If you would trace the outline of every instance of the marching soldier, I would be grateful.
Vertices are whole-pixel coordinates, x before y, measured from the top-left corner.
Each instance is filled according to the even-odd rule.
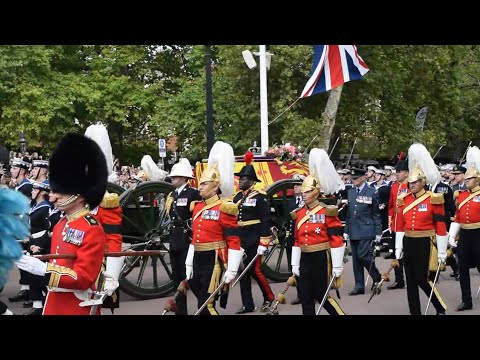
[[[390,187],[396,180],[395,172],[396,173],[395,167],[389,165],[385,165],[387,166],[384,166],[385,176],[385,180]]]
[[[446,259],[446,253],[448,240],[445,223],[444,198],[442,193],[436,194],[425,190],[426,183],[434,183],[440,179],[440,175],[433,160],[425,147],[420,144],[414,144],[410,146],[408,154],[410,163],[408,182],[410,192],[398,198],[399,213],[396,220],[397,224],[395,243],[395,253],[397,259],[404,259],[405,272],[407,283],[407,292],[409,307],[411,315],[421,315],[419,295],[419,287],[423,290],[428,298],[433,288],[432,304],[436,307],[437,315],[445,315],[446,306],[434,284],[428,280],[430,271],[435,271]]]
[[[376,169],[375,172],[375,180],[374,187],[376,191],[377,189],[379,200],[379,207],[381,219],[382,227],[382,231],[388,229],[388,208],[391,189],[389,185],[385,180],[385,174],[384,170]]]
[[[192,235],[192,216],[191,203],[202,199],[197,189],[192,187],[188,183],[189,179],[193,179],[192,167],[187,158],[181,158],[178,163],[173,166],[169,175],[172,184],[176,189],[167,195],[166,206],[167,215],[171,221],[171,225],[169,234],[170,254],[173,281],[175,290],[179,285],[186,277],[185,268],[185,262]],[[187,308],[187,299],[186,295],[182,293],[178,293],[176,300],[176,315],[188,315]]]
[[[240,248],[240,241],[237,231],[237,219],[238,209],[235,204],[219,197],[221,195],[227,198],[233,194],[234,168],[234,156],[232,146],[218,140],[210,151],[207,168],[203,172],[199,180],[199,190],[202,201],[191,203],[192,215],[192,242],[189,247],[185,263],[186,269],[186,279],[190,281],[191,290],[197,298],[199,308],[204,304],[218,287],[223,277],[224,284],[229,284],[236,276],[243,254]],[[216,296],[213,296],[201,313],[207,315],[219,315],[215,308]]]
[[[338,215],[338,207],[332,205],[328,206],[318,201],[321,191],[328,195],[336,193],[344,186],[325,150],[315,148],[310,151],[309,158],[309,164],[310,174],[303,181],[301,190],[305,206],[292,213],[292,217],[295,221],[295,241],[292,251],[292,273],[298,277],[298,285],[300,286],[303,315],[315,315],[315,301],[321,302],[327,292],[331,277],[339,278],[343,270],[343,258],[345,246],[342,239],[342,227]],[[334,299],[328,296],[324,304],[326,311],[331,315],[344,315],[343,311]]]
[[[377,284],[381,281],[381,276],[375,264],[374,254],[372,250],[374,243],[379,246],[381,240],[382,232],[378,193],[374,188],[369,186],[365,181],[365,174],[364,170],[358,169],[351,169],[354,188],[349,190],[348,197],[349,207],[345,224],[344,233],[344,240],[349,241],[352,253],[353,266],[355,282],[355,288],[347,294],[353,296],[365,293],[364,268],[368,271],[373,281],[372,291],[377,291]]]
[[[50,198],[54,200],[54,205],[65,213],[64,217],[58,222],[53,231],[52,238],[51,253],[73,255],[75,258],[55,259],[47,264],[34,257],[23,255],[17,263],[17,267],[38,276],[43,276],[44,284],[48,286],[48,291],[43,315],[89,315],[93,290],[102,265],[106,241],[105,232],[96,219],[89,212],[90,208],[94,208],[99,205],[106,191],[108,175],[106,161],[102,151],[95,141],[79,134],[67,134],[57,146],[50,158],[50,180],[51,194]],[[101,313],[99,308],[97,314]]]
[[[374,183],[376,182],[375,175],[376,168],[373,166],[368,166],[365,175],[365,180],[366,184],[368,187],[373,186]]]
[[[456,311],[463,311],[472,309],[472,300],[469,268],[476,267],[480,270],[480,245],[479,241],[480,231],[480,151],[476,146],[468,148],[467,155],[467,163],[469,167],[465,174],[465,183],[467,190],[455,191],[456,206],[455,221],[451,223],[449,231],[449,242],[452,247],[457,247],[457,234],[459,237],[457,252],[459,263],[460,282],[462,301],[460,305],[456,308]]]
[[[288,210],[290,214],[295,212],[304,206],[304,203],[301,191],[301,186],[306,176],[299,174],[295,174],[291,179],[295,181],[294,186],[294,198],[288,200]],[[289,270],[291,272],[291,260],[292,248],[294,244],[295,226],[295,222],[292,218],[290,221],[289,230],[286,236],[286,252]],[[301,304],[300,291],[299,287],[297,285],[297,297],[291,301],[292,306],[293,305]]]
[[[29,212],[30,218],[31,235],[29,236],[28,249],[30,254],[34,255],[49,254],[51,246],[51,237],[49,232],[50,226],[50,215],[51,205],[48,200],[49,198],[50,187],[47,179],[43,182],[33,182],[32,199],[32,207]],[[25,307],[32,307],[31,311],[28,312],[24,315],[42,315],[44,298],[43,293],[47,294],[47,289],[43,282],[43,277],[31,275],[29,285],[31,302],[27,302],[22,305]]]
[[[400,209],[397,204],[398,196],[405,195],[409,192],[407,180],[409,173],[408,163],[400,157],[395,167],[396,171],[396,181],[391,186],[390,198],[388,207],[389,225],[392,236],[392,240],[389,246],[389,251],[392,255],[385,258],[395,258],[394,252],[395,246],[395,234],[397,231],[397,220]],[[391,285],[387,286],[387,290],[400,289],[405,287],[403,264],[403,260],[399,259],[399,265],[394,268],[395,278],[395,282]]]
[[[251,276],[255,279],[258,284],[263,295],[264,300],[261,309],[262,312],[267,311],[271,305],[275,297],[268,281],[260,269],[262,261],[262,256],[268,248],[272,237],[272,228],[273,226],[269,202],[264,191],[254,189],[255,183],[262,182],[258,178],[251,162],[254,155],[250,151],[245,154],[245,165],[239,173],[233,174],[239,177],[239,185],[240,191],[234,196],[233,201],[238,207],[238,233],[241,241],[241,245],[247,255],[243,262],[246,267],[258,253],[259,255],[254,264],[243,276],[240,280],[241,295],[243,307],[236,312],[241,314],[255,311],[251,288]]]
[[[39,183],[44,182],[48,177],[48,160],[33,160],[30,181],[35,181]]]
[[[30,163],[24,160],[20,159],[14,159],[11,166],[11,170],[12,180],[15,185],[15,190],[18,191],[24,195],[31,201],[32,185],[27,176],[30,164]],[[20,286],[20,291],[15,295],[9,298],[9,302],[15,302],[24,301],[26,302],[30,300],[30,292],[29,287],[31,275],[27,272],[20,270],[20,278],[19,282]],[[25,243],[24,245],[24,250],[29,250]]]

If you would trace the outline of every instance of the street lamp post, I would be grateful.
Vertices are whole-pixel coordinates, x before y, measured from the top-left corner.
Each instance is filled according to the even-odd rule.
[[[20,150],[23,156],[27,149],[27,144],[28,142],[23,131],[21,131],[20,134],[19,139],[18,141]]]
[[[258,53],[254,52],[253,54],[247,50],[243,51],[242,54],[247,65],[251,69],[256,68],[256,62],[252,55],[259,56],[260,62],[260,107],[261,129],[261,151],[263,155],[268,149],[269,138],[268,129],[268,109],[267,86],[267,71],[270,67],[270,63],[272,54],[266,51],[266,45],[260,45]]]

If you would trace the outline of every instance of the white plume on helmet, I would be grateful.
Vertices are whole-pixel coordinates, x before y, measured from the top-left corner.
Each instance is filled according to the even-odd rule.
[[[344,190],[345,186],[328,155],[324,149],[314,148],[309,152],[309,172],[318,178],[320,182],[320,187],[322,191],[326,194],[332,194],[336,193],[340,190]]]
[[[231,145],[227,143],[220,141],[216,141],[212,147],[208,159],[208,167],[217,167],[220,175],[220,180],[219,184],[221,192],[221,197],[229,197],[233,196],[234,190],[234,165],[235,159],[233,149]]]
[[[411,172],[415,166],[418,166],[423,172],[426,178],[426,183],[434,184],[441,181],[441,176],[439,171],[434,161],[429,152],[425,147],[425,146],[419,143],[414,143],[408,148],[408,153],[409,168]]]
[[[468,149],[466,157],[466,162],[467,168],[474,167],[478,170],[480,171],[480,150],[477,146],[473,146]]]
[[[141,166],[142,168],[145,172],[148,178],[148,180],[155,181],[160,181],[165,179],[165,178],[168,174],[167,172],[159,168],[150,155],[144,155],[141,161]]]
[[[85,132],[85,136],[95,141],[99,146],[104,154],[106,159],[107,167],[109,178],[112,173],[113,169],[113,158],[112,149],[109,137],[108,132],[105,126],[101,124],[97,124],[95,125],[91,125],[87,128]]]

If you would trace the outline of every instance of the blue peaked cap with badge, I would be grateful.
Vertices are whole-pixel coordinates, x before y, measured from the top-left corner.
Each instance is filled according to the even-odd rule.
[[[357,168],[351,168],[350,171],[352,179],[355,179],[365,175],[366,173],[367,172],[363,169]]]

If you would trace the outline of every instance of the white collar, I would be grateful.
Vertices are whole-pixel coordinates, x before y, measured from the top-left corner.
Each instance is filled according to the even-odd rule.
[[[185,184],[175,190],[177,193],[178,194],[180,194],[186,186],[188,183],[185,183]]]

